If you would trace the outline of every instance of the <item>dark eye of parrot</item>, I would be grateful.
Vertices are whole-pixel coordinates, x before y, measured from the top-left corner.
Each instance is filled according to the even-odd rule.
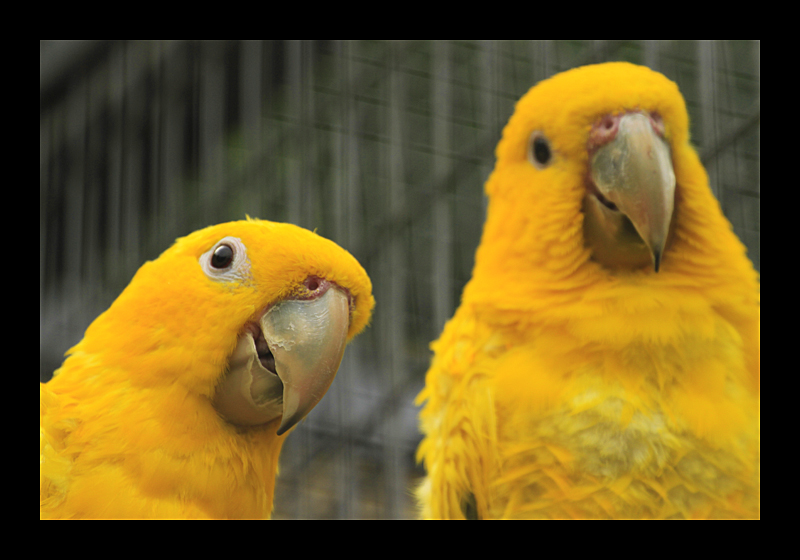
[[[205,275],[212,280],[227,283],[238,283],[246,281],[250,276],[250,264],[247,254],[247,249],[240,239],[232,236],[228,236],[219,240],[198,258],[200,267]]]
[[[552,158],[552,153],[549,142],[542,133],[537,131],[531,135],[528,158],[536,168],[541,169],[545,168],[550,162]]]
[[[229,245],[223,244],[215,249],[210,261],[212,268],[221,269],[228,267],[232,263],[234,255],[233,249]]]

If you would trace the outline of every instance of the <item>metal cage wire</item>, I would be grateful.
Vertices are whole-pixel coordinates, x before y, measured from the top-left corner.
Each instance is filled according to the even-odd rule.
[[[689,107],[692,136],[709,173],[713,190],[758,270],[760,266],[760,46],[758,42],[550,41],[366,42],[297,41],[207,42],[45,42],[40,42],[40,380],[47,380],[89,323],[113,301],[143,262],[156,257],[178,237],[211,224],[252,216],[298,224],[336,241],[356,256],[373,279],[377,304],[371,327],[351,345],[329,394],[288,439],[282,454],[275,498],[275,518],[407,518],[416,515],[410,492],[422,472],[413,459],[419,438],[414,401],[430,359],[429,345],[455,310],[472,267],[486,210],[482,187],[494,164],[494,148],[517,99],[538,81],[570,67],[610,60],[626,60],[654,67],[678,83]]]

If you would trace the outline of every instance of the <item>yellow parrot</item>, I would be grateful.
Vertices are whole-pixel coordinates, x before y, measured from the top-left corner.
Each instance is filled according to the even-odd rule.
[[[346,343],[367,325],[374,302],[369,278],[358,262],[338,245],[298,226],[249,219],[205,228],[180,239],[154,261],[145,263],[115,302],[89,326],[82,341],[68,351],[68,357],[49,383],[40,385],[40,517],[45,518],[268,518],[271,512],[279,452],[287,432],[314,407],[328,389],[339,366]]]
[[[760,289],[758,276],[710,190],[705,170],[689,141],[686,105],[675,83],[648,68],[625,63],[608,63],[572,69],[539,83],[520,99],[496,150],[496,167],[485,185],[490,204],[472,278],[464,290],[461,305],[432,348],[435,354],[420,396],[423,439],[417,454],[428,472],[417,493],[424,518],[643,519],[752,518],[760,516]]]

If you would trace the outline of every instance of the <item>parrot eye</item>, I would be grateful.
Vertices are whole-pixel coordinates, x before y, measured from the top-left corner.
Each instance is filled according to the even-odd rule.
[[[234,254],[233,249],[228,245],[224,244],[218,246],[214,251],[210,261],[212,268],[221,269],[228,267],[233,260]]]
[[[225,237],[219,241],[200,257],[199,261],[204,273],[211,279],[228,282],[245,279],[249,276],[249,263],[244,245],[240,239],[233,237]]]
[[[538,169],[544,169],[552,161],[552,153],[549,142],[541,132],[537,131],[532,133],[530,138],[528,158],[531,163]]]

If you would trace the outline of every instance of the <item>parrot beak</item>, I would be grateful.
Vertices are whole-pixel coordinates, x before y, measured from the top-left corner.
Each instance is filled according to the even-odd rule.
[[[330,282],[322,280],[316,282],[310,298],[282,300],[271,307],[254,323],[248,324],[229,360],[229,369],[215,396],[215,405],[220,414],[234,424],[248,426],[262,425],[282,416],[277,435],[282,435],[303,418],[322,398],[332,383],[343,356],[349,325],[350,304],[348,294]]]
[[[639,112],[605,116],[590,132],[589,148],[591,161],[589,194],[584,198],[585,236],[597,260],[607,265],[637,267],[652,262],[657,273],[668,239],[673,213],[676,181],[669,146],[663,135],[663,124],[659,117]]]

